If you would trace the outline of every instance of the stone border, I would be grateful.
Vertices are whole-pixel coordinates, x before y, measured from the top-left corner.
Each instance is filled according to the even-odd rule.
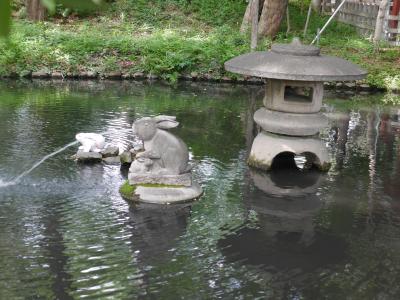
[[[116,72],[105,73],[103,74],[95,72],[65,73],[56,71],[52,72],[40,71],[34,72],[28,71],[21,74],[13,73],[4,76],[0,76],[0,79],[19,79],[17,78],[48,80],[54,79],[59,80],[112,80],[152,81],[156,81],[163,80],[160,76],[138,72],[132,74],[128,73]],[[226,83],[234,84],[255,85],[263,85],[266,81],[262,78],[247,76],[240,76],[236,78],[232,78],[228,76],[214,77],[210,74],[200,74],[196,72],[191,72],[193,73],[179,75],[177,80],[182,81]],[[345,92],[379,92],[386,91],[386,89],[368,85],[367,83],[351,81],[352,82],[325,82],[324,87],[328,90],[336,90]],[[400,90],[392,90],[393,93],[400,93]]]

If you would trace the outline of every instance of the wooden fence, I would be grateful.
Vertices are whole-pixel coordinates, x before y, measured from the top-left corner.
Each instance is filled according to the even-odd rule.
[[[379,9],[380,0],[348,0],[343,6],[336,17],[338,21],[354,26],[361,35],[368,36],[373,36],[375,29],[376,21]],[[391,15],[393,3],[393,0],[392,0],[386,12],[382,38],[392,45],[400,46],[400,15],[395,16]],[[341,0],[325,0],[322,4],[322,10],[324,13],[331,14],[336,8],[340,4]]]

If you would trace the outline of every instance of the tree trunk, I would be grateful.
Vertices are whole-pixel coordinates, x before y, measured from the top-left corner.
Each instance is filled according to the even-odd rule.
[[[271,38],[274,38],[278,32],[283,18],[285,16],[286,10],[288,4],[288,0],[265,0],[259,24],[259,36],[267,36]]]
[[[42,21],[45,19],[46,11],[45,7],[41,4],[40,0],[26,0],[26,6],[28,19],[29,19],[33,21]]]
[[[386,11],[389,4],[389,0],[382,0],[379,6],[379,9],[376,22],[374,36],[373,40],[375,47],[377,47],[381,38],[381,37],[383,30],[385,18]]]
[[[252,20],[252,4],[253,0],[249,0],[249,2],[247,6],[246,11],[244,15],[240,29],[240,32],[244,33],[244,32],[248,31],[251,26]],[[259,10],[260,12],[264,4],[264,0],[260,0],[259,3]]]
[[[320,13],[321,9],[321,0],[312,0],[311,3],[312,7],[314,10],[315,11],[318,13]]]
[[[259,9],[259,0],[253,0],[252,11],[252,20],[251,39],[251,49],[253,52],[257,48],[258,40],[258,35]]]

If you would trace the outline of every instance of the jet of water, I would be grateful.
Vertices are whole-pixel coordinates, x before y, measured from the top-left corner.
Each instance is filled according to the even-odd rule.
[[[0,187],[4,187],[18,184],[22,178],[29,174],[47,160],[52,157],[62,152],[68,148],[79,143],[78,142],[77,140],[66,145],[50,154],[47,155],[37,162],[29,169],[25,171],[16,177],[11,181],[7,182],[0,180]]]
[[[75,145],[79,143],[78,141],[74,141],[51,153],[42,158],[41,160],[37,162],[29,169],[25,171],[13,179],[13,180],[6,182],[0,179],[0,188],[18,184],[22,178],[29,174],[47,160],[52,157],[62,152],[68,148]],[[99,134],[103,135],[107,135],[113,132],[108,131],[106,131]],[[119,130],[123,132],[130,131],[131,131],[131,128],[126,129]]]

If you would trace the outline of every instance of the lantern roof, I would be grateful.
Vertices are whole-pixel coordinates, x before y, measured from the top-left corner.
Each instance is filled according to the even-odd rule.
[[[231,72],[244,75],[251,76],[274,79],[306,81],[315,81],[319,82],[326,81],[346,81],[363,79],[368,73],[356,65],[346,60],[337,57],[321,55],[318,47],[303,45],[297,37],[289,44],[274,44],[270,51],[258,51],[238,56],[230,60],[225,63],[225,69]]]

